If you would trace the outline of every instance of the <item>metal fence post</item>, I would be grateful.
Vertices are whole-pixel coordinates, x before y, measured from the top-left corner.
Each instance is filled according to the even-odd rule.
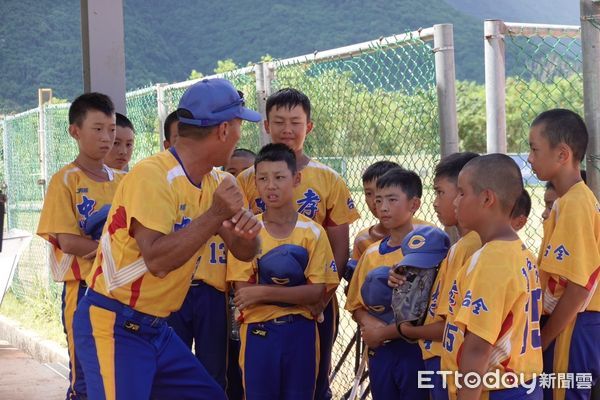
[[[600,198],[600,163],[598,157],[600,157],[600,2],[591,0],[580,0],[581,22],[581,33],[583,64],[583,76],[584,108],[585,120],[589,135],[589,142],[587,152],[587,183],[598,198]]]
[[[434,26],[434,41],[435,63],[436,83],[438,107],[439,119],[439,131],[441,143],[441,153],[442,157],[459,151],[458,127],[456,105],[455,72],[454,46],[453,37],[453,24],[438,24]]]
[[[486,115],[487,153],[506,153],[507,147],[506,135],[505,88],[506,81],[505,72],[505,46],[504,35],[506,32],[506,28],[502,20],[485,20],[484,26],[485,74],[486,104]]]
[[[161,150],[164,150],[165,133],[164,130],[164,123],[168,115],[168,107],[164,99],[164,86],[167,85],[163,83],[161,84],[156,84],[157,98],[157,112],[159,120],[159,145]]]
[[[263,121],[266,120],[266,102],[271,90],[271,82],[268,64],[263,62],[255,65],[256,91],[258,110],[261,114],[263,118]],[[270,143],[270,136],[266,131],[262,120],[260,124],[261,134],[259,142],[261,147],[269,143]]]
[[[9,192],[12,188],[11,175],[9,172],[9,163],[8,142],[9,138],[7,118],[5,115],[2,120],[3,130],[3,157],[4,179],[3,185],[1,189],[7,197],[7,201],[5,210],[6,214],[6,219],[7,223],[5,227],[8,230],[13,227],[11,207],[11,200]]]
[[[52,90],[40,88],[38,91],[38,106],[39,110],[38,117],[38,141],[39,149],[40,171],[40,177],[37,182],[42,188],[42,200],[45,196],[48,179],[47,143],[46,114],[46,107],[50,102],[52,98]]]

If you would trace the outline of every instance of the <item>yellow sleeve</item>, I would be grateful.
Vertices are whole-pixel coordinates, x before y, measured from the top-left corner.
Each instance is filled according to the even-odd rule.
[[[337,273],[337,269],[329,241],[325,232],[322,227],[319,226],[320,234],[313,242],[308,265],[305,272],[305,276],[311,283],[318,284],[326,284],[328,291],[336,288],[339,283],[339,278]]]
[[[81,235],[81,231],[79,227],[78,218],[75,212],[72,195],[69,188],[63,179],[63,174],[55,174],[50,181],[44,201],[37,230],[37,234],[48,241],[52,237],[56,237],[56,234],[65,233],[77,235]]]
[[[325,226],[349,224],[360,218],[360,216],[346,184],[340,176],[336,175],[332,183],[331,194],[327,199],[326,210],[326,218],[324,222]]]
[[[122,199],[123,204],[114,206],[124,206],[127,222],[127,226],[130,227],[132,219],[134,218],[145,227],[152,230],[157,231],[166,235],[172,232],[174,225],[177,221],[177,209],[178,205],[173,192],[166,179],[161,177],[165,173],[156,166],[147,164],[132,170],[126,177],[127,183],[119,186],[123,191]]]
[[[499,336],[504,321],[508,313],[512,308],[517,299],[525,290],[523,281],[518,281],[514,274],[507,274],[506,268],[494,267],[498,260],[489,260],[482,254],[471,272],[468,271],[469,266],[465,266],[467,272],[462,275],[463,281],[458,283],[461,295],[462,303],[457,311],[455,321],[464,324],[467,330],[483,339],[494,346]]]
[[[555,221],[555,226],[541,257],[540,269],[548,273],[559,275],[573,282],[590,290],[594,282],[594,274],[600,265],[600,251],[597,241],[599,227],[593,222],[598,220],[596,215],[599,211],[595,209],[591,209],[584,204],[578,204],[577,198],[565,198],[564,201],[559,201],[558,215]]]
[[[265,209],[261,209],[256,203],[256,201],[259,197],[255,181],[254,168],[250,167],[239,174],[236,179],[239,186],[246,200],[247,207],[255,214],[263,213]]]
[[[365,279],[370,269],[369,266],[369,261],[368,254],[364,253],[359,260],[350,284],[345,305],[345,309],[352,312],[363,307],[364,304],[361,293],[361,289]]]
[[[226,278],[228,282],[247,282],[254,283],[257,281],[256,276],[256,259],[250,262],[246,262],[238,260],[231,252],[228,252],[227,259],[227,269]]]

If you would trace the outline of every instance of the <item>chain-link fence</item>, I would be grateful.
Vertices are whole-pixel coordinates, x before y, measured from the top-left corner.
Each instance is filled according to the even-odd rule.
[[[544,208],[545,182],[540,182],[532,172],[527,161],[529,149],[529,127],[534,118],[543,111],[553,108],[565,108],[573,110],[583,116],[582,52],[579,27],[514,23],[492,22],[500,25],[498,30],[504,33],[503,38],[505,49],[506,69],[508,77],[505,82],[505,88],[496,88],[506,93],[505,109],[506,121],[506,138],[507,150],[522,168],[526,186],[532,198],[532,210],[527,224],[520,234],[527,244],[534,251],[538,251],[542,238],[542,215]],[[497,80],[486,85],[502,85]]]
[[[433,45],[433,28],[296,58],[268,62],[217,75],[231,80],[238,90],[244,91],[247,107],[264,111],[266,96],[282,87],[295,87],[306,93],[313,104],[314,131],[308,137],[305,149],[307,154],[328,165],[341,174],[350,188],[362,218],[351,226],[351,239],[360,230],[375,223],[376,219],[369,211],[363,198],[361,175],[366,167],[377,160],[388,159],[419,172],[424,184],[424,194],[419,217],[434,223],[432,179],[433,168],[439,158],[440,148],[435,60]],[[35,233],[42,204],[44,188],[52,174],[76,157],[78,147],[68,132],[68,104],[46,106],[3,120],[5,180],[8,186],[9,204],[8,228],[20,228]],[[161,127],[167,114],[175,109],[184,90],[195,81],[189,81],[170,85],[157,85],[127,93],[127,115],[135,126],[136,136],[132,165],[161,149]],[[348,313],[341,309],[339,335],[334,347],[332,381],[335,398],[343,398],[349,394],[359,362],[360,344],[355,324]],[[33,297],[33,292],[39,290],[41,281],[55,292],[59,286],[49,281],[46,263],[48,253],[44,242],[36,236],[19,264],[12,289],[19,297]],[[243,124],[243,134],[239,146],[257,151],[265,140],[261,124]],[[342,309],[346,299],[341,286],[338,295]]]

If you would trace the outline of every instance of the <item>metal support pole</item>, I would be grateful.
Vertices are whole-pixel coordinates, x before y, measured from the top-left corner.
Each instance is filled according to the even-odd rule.
[[[8,230],[14,227],[12,219],[13,214],[10,207],[11,201],[11,195],[10,191],[12,188],[12,180],[10,171],[9,166],[9,160],[11,157],[8,144],[9,139],[8,124],[5,116],[2,121],[3,129],[3,156],[4,180],[3,184],[1,188],[4,193],[7,197],[7,202],[5,207],[6,217],[7,223],[5,227]],[[12,201],[14,202],[14,198]]]
[[[256,88],[256,92],[258,107],[258,111],[262,114],[263,120],[260,124],[261,134],[259,139],[259,143],[261,147],[271,142],[270,135],[265,131],[264,122],[266,119],[266,101],[271,91],[271,80],[269,72],[268,63],[260,63],[255,66]]]
[[[434,41],[436,84],[439,116],[439,130],[441,145],[441,153],[442,157],[459,151],[458,127],[456,105],[455,72],[454,46],[453,37],[453,24],[438,24],[434,26]]]
[[[585,120],[589,135],[589,141],[587,151],[587,183],[596,196],[600,198],[600,104],[600,2],[591,0],[580,0],[581,22],[581,35],[583,59],[583,76],[584,108]]]
[[[484,24],[485,75],[486,101],[486,115],[487,153],[506,153],[507,148],[506,131],[505,90],[505,48],[504,35],[506,32],[506,28],[503,22],[498,20],[486,20]]]
[[[168,115],[168,107],[165,101],[164,96],[164,87],[167,85],[163,83],[163,84],[156,84],[157,98],[157,111],[159,119],[159,145],[161,150],[164,150],[165,133],[164,130],[164,123]]]
[[[39,150],[40,172],[40,176],[37,183],[42,187],[42,198],[46,197],[45,196],[48,179],[47,147],[46,114],[46,105],[49,104],[52,98],[52,89],[39,88],[38,91],[38,107],[39,111],[38,116],[38,142]]]

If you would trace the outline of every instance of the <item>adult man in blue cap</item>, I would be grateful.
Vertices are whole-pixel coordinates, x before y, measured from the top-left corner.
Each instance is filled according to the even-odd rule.
[[[217,234],[237,258],[250,261],[258,251],[257,235],[261,227],[257,219],[243,207],[243,196],[232,177],[213,168],[226,164],[240,137],[242,120],[258,122],[261,115],[244,107],[244,100],[227,79],[211,79],[193,84],[182,96],[178,111],[180,121],[179,138],[175,147],[141,161],[126,176],[117,190],[100,242],[99,251],[87,283],[89,288],[75,317],[74,328],[75,341],[87,380],[89,399],[179,398],[194,399],[226,399],[223,390],[167,324],[166,318],[181,307],[198,260],[212,250],[209,242]]]

